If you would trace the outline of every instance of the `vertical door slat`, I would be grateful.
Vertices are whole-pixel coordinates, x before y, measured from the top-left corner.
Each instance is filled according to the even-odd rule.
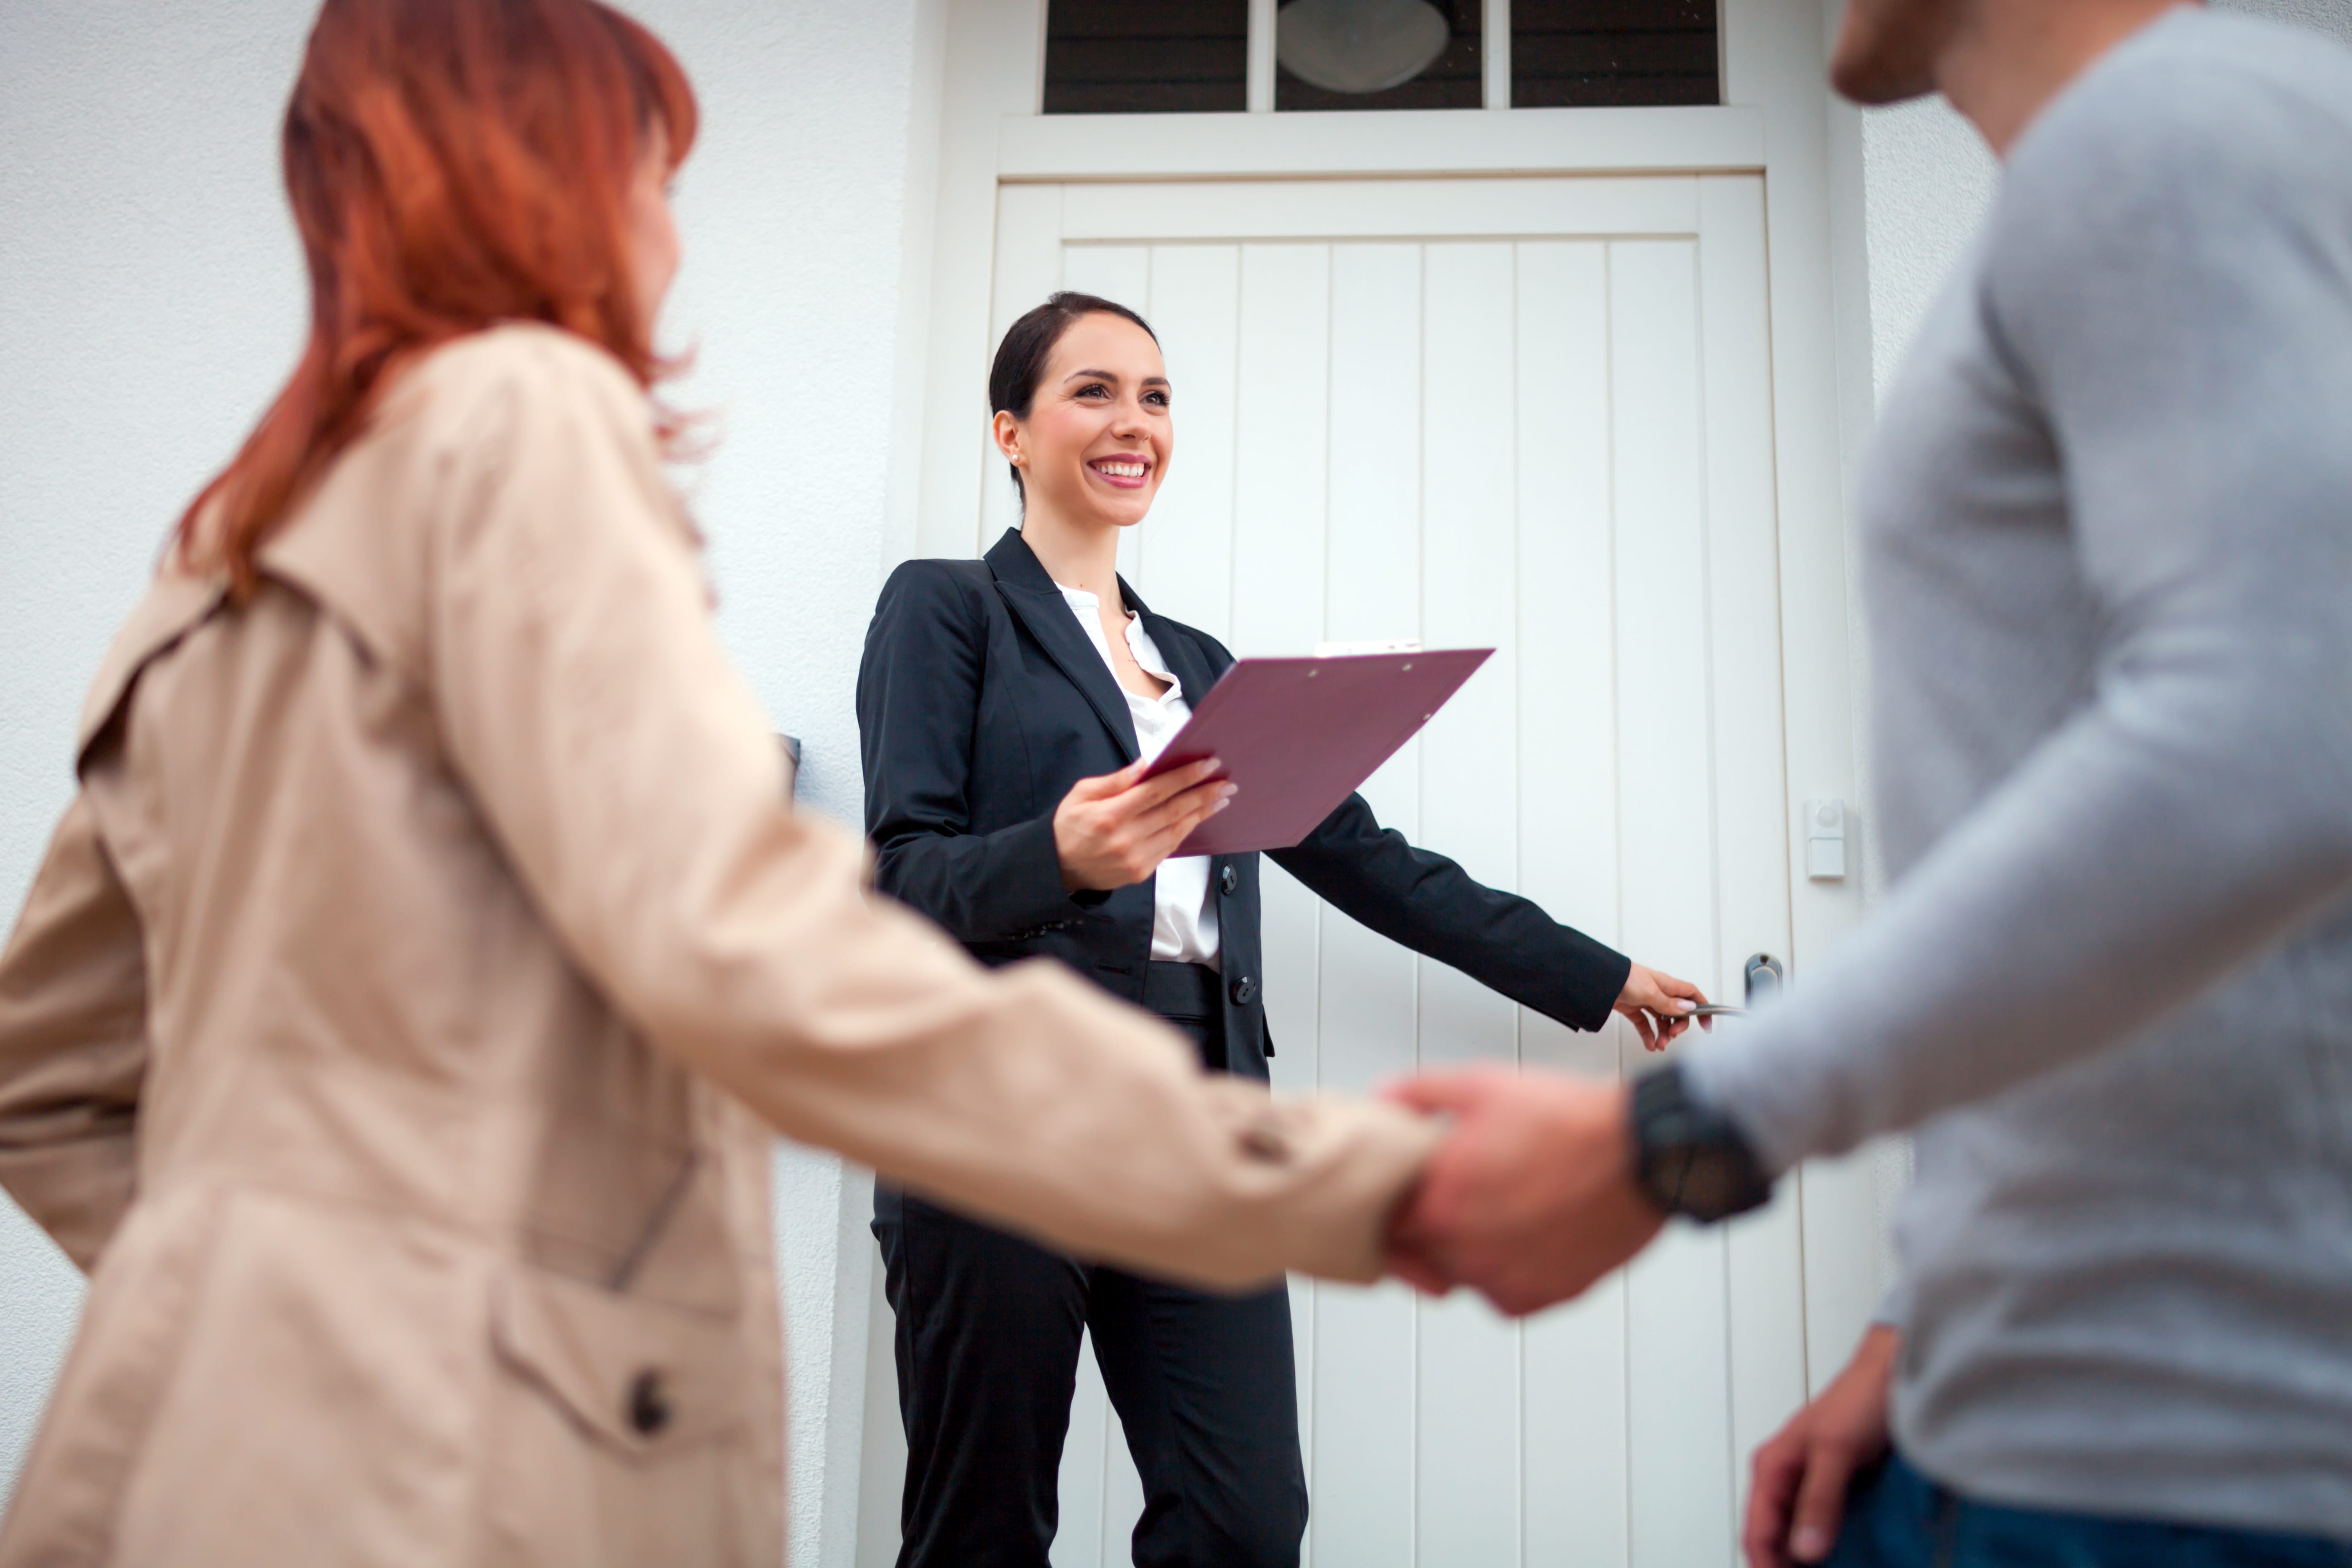
[[[1137,529],[1139,563],[1136,584],[1158,611],[1198,627],[1222,641],[1230,640],[1239,324],[1239,249],[1236,246],[1156,246],[1152,252],[1149,317],[1160,341],[1171,386],[1171,418],[1176,437],[1171,462],[1148,520]]]
[[[1097,1568],[1103,1561],[1106,1533],[1103,1511],[1106,1447],[1118,1441],[1108,1423],[1108,1412],[1104,1386],[1094,1360],[1090,1335],[1082,1346],[1070,1423],[1066,1433],[1057,1479],[1060,1505],[1059,1528],[1048,1556],[1051,1568]]]
[[[1143,1489],[1116,1409],[1107,1409],[1101,1477],[1102,1500],[1100,1508],[1101,1568],[1128,1568],[1132,1563],[1132,1533],[1143,1510]]]
[[[1222,583],[1202,571],[1196,580],[1202,624],[1241,654],[1303,651],[1321,636],[1326,469],[1323,465],[1328,365],[1329,259],[1324,247],[1242,247],[1235,251],[1236,333],[1230,495],[1223,500],[1230,529]],[[1277,1089],[1311,1090],[1318,1081],[1320,934],[1317,900],[1269,860],[1261,859],[1263,996],[1276,1056],[1269,1067]],[[1319,1442],[1312,1393],[1320,1348],[1315,1332],[1320,1286],[1297,1279],[1290,1286],[1302,1454],[1311,1477]],[[1178,377],[1178,419],[1191,440],[1193,376]],[[1317,1522],[1311,1519],[1305,1551],[1312,1556]],[[1163,329],[1172,342],[1180,329],[1172,323]],[[1213,619],[1210,602],[1223,595]]]
[[[1407,244],[1350,244],[1335,247],[1332,260],[1332,354],[1328,389],[1297,388],[1297,395],[1328,396],[1334,441],[1331,453],[1327,636],[1335,640],[1372,640],[1421,636],[1422,269],[1423,247]],[[1300,453],[1300,461],[1321,460],[1322,453]]]
[[[1284,388],[1293,406],[1329,402],[1329,446],[1307,442],[1292,417],[1266,437],[1301,468],[1328,468],[1332,481],[1330,572],[1316,589],[1328,595],[1326,626],[1333,637],[1417,636],[1418,441],[1398,438],[1399,409],[1409,428],[1420,402],[1419,264],[1415,247],[1340,246],[1331,256],[1329,376]],[[1369,1290],[1327,1286],[1317,1290],[1313,1401],[1316,1441],[1310,1481],[1316,1504],[1315,1547],[1320,1563],[1351,1568],[1408,1568],[1413,1561],[1414,1303],[1409,1292],[1392,1283]],[[1414,962],[1411,954],[1326,905],[1321,921],[1320,1016],[1324,1087],[1360,1091],[1414,1063]],[[1410,746],[1366,784],[1365,794],[1383,820],[1412,836],[1419,826],[1415,748]],[[1271,388],[1270,405],[1286,406]]]
[[[1717,830],[1723,976],[1733,984],[1749,951],[1790,952],[1789,816],[1780,665],[1780,628],[1762,187],[1754,175],[1701,179],[1699,274],[1707,466],[1710,626],[1713,632]],[[1727,1227],[1734,1511],[1745,1508],[1749,1455],[1804,1399],[1806,1362],[1801,1226],[1796,1183],[1784,1183],[1771,1205]]]
[[[1696,246],[1681,241],[1618,241],[1611,246],[1612,356],[1619,647],[1621,854],[1624,943],[1636,957],[1717,989],[1707,643]],[[1641,1568],[1692,1568],[1730,1561],[1732,1538],[1724,1247],[1720,1232],[1673,1228],[1628,1270],[1629,1464],[1632,1561]]]
[[[1242,246],[1239,373],[1236,404],[1233,648],[1238,655],[1299,652],[1318,634],[1325,552],[1327,402],[1322,392],[1328,374],[1329,252],[1323,245],[1273,244]]]
[[[1513,383],[1513,253],[1509,243],[1434,244],[1424,252],[1423,420],[1424,443],[1421,575],[1423,638],[1429,647],[1493,646],[1497,651],[1423,731],[1422,840],[1493,886],[1517,884],[1516,595],[1514,422],[1508,416]],[[1416,1527],[1420,1563],[1512,1564],[1518,1554],[1518,1331],[1472,1292],[1421,1304]],[[1423,1066],[1439,1068],[1480,1059],[1517,1058],[1517,1006],[1451,967],[1419,960]]]
[[[1607,269],[1601,243],[1573,241],[1520,244],[1516,271],[1521,889],[1555,916],[1604,942],[1618,942],[1615,647],[1612,577]],[[1548,1568],[1622,1568],[1626,1561],[1624,1276],[1617,1273],[1578,1301],[1531,1318],[1524,1327],[1523,1496],[1525,1563]],[[1532,1067],[1615,1078],[1620,1025],[1584,1034],[1523,1009],[1522,1059]]]

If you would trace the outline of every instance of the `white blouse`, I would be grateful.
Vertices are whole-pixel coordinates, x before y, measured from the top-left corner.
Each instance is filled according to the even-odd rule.
[[[1220,970],[1219,924],[1211,887],[1209,857],[1193,856],[1166,860],[1159,868],[1154,882],[1154,917],[1150,957],[1155,961],[1198,963]],[[1129,613],[1125,625],[1128,646],[1139,665],[1147,672],[1169,683],[1167,690],[1156,699],[1138,695],[1120,686],[1133,720],[1140,757],[1147,762],[1157,757],[1183,725],[1191,711],[1180,681],[1172,673],[1139,617]],[[1085,590],[1055,584],[1118,682],[1117,669],[1100,623],[1098,596]]]

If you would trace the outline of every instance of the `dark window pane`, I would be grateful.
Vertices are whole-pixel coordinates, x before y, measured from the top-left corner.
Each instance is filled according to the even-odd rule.
[[[1248,0],[1051,0],[1048,12],[1044,110],[1046,113],[1151,113],[1241,111],[1246,108]]]
[[[1383,91],[1358,94],[1335,92],[1307,83],[1278,64],[1275,101],[1277,110],[1396,110],[1478,108],[1483,105],[1483,63],[1479,47],[1482,0],[1433,0],[1433,7],[1446,18],[1451,37],[1444,52],[1414,79]]]
[[[1512,104],[1514,108],[1610,105],[1714,104],[1720,101],[1716,0],[1512,0]]]

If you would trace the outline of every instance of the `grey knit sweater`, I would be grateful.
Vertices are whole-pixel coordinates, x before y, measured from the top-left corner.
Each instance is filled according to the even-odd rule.
[[[1693,1052],[1695,1091],[1727,1110],[1778,1168],[1898,1128],[1916,1128],[1917,1181],[1902,1212],[1896,1442],[1921,1469],[1967,1492],[2019,1504],[2352,1536],[2352,56],[2305,33],[2192,10],[2174,12],[2115,49],[2051,105],[2016,143],[1989,225],[1889,392],[1860,500],[1873,658],[1877,801],[1894,884],[1883,907],[1771,1012]]]

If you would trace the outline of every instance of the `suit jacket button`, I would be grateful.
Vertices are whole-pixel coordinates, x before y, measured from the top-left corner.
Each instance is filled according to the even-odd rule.
[[[638,1373],[630,1384],[626,1414],[630,1426],[640,1435],[650,1437],[658,1434],[670,1423],[673,1412],[663,1379],[657,1371],[646,1370]]]
[[[1219,880],[1220,890],[1223,894],[1230,896],[1235,892],[1239,880],[1237,869],[1229,864],[1222,870]]]
[[[1259,984],[1255,977],[1245,976],[1233,983],[1230,991],[1231,998],[1236,1005],[1246,1005],[1255,1001],[1259,992]]]

